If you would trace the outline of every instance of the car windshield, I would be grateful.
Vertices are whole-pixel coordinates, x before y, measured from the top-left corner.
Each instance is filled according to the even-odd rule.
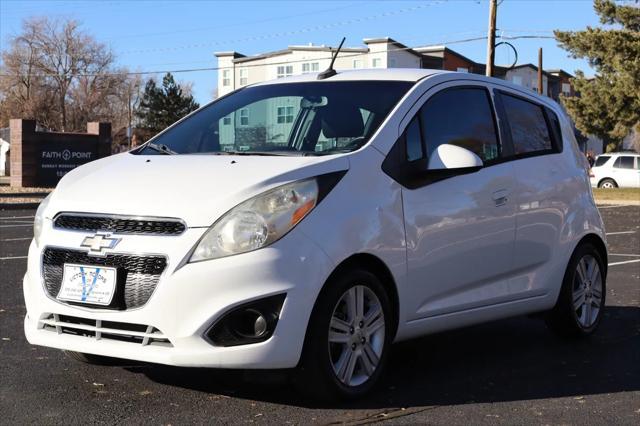
[[[319,81],[313,82],[276,84],[244,88],[208,105],[151,140],[133,153],[140,154],[221,154],[268,155],[319,155],[353,151],[365,144],[404,94],[409,90],[413,83],[398,81],[344,81],[340,82]]]

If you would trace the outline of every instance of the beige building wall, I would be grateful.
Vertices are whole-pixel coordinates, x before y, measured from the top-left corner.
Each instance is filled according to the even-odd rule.
[[[334,51],[325,46],[289,46],[286,50],[248,57],[236,52],[219,52],[215,53],[218,59],[218,96],[222,96],[236,89],[251,84],[287,76],[321,72],[329,66]],[[364,39],[365,48],[343,48],[336,59],[334,69],[341,70],[371,68],[420,68],[421,61],[419,55],[411,52],[404,46],[388,38],[381,39]]]

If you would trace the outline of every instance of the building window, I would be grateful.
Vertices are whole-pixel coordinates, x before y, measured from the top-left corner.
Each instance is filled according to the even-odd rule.
[[[388,67],[390,68],[394,68],[396,65],[396,60],[394,59],[389,59],[388,62]]]
[[[571,87],[569,83],[562,83],[562,93],[565,94],[570,94],[571,90]]]
[[[230,86],[230,70],[226,69],[228,70],[223,70],[223,78],[222,85],[225,86]]]
[[[359,59],[354,59],[353,62],[353,68],[355,69],[362,68],[363,66],[363,61]]]
[[[382,64],[381,58],[373,58],[372,61],[372,67],[375,68],[381,67],[381,62]]]
[[[223,125],[230,125],[231,123],[231,117],[229,116],[227,116],[223,118]]]
[[[240,69],[239,74],[240,86],[243,86],[248,84],[248,69],[244,68],[245,69]]]
[[[523,83],[522,76],[520,76],[516,75],[512,77],[512,82],[517,85],[521,85],[522,87]]]
[[[277,123],[280,124],[287,123],[291,123],[293,122],[294,114],[294,108],[291,106],[287,106],[285,107],[278,107],[277,110]]]
[[[457,67],[457,72],[468,73],[469,71],[469,69],[465,67]]]
[[[286,65],[284,66],[278,66],[277,69],[277,78],[281,78],[286,77],[293,75],[293,66],[291,65]]]
[[[240,109],[240,125],[245,126],[249,125],[249,110],[247,109]]]
[[[314,72],[318,72],[319,70],[319,63],[317,62],[313,62],[309,63],[303,63],[302,66],[302,73],[304,74]]]

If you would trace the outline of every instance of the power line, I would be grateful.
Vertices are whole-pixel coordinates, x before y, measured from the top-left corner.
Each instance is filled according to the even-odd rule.
[[[259,64],[248,64],[239,66],[191,68],[185,69],[142,71],[115,72],[109,73],[84,73],[74,74],[69,77],[88,77],[111,76],[130,76],[160,74],[172,73],[172,74],[209,71],[216,71],[237,68],[249,68],[266,66],[261,63]],[[456,40],[451,40],[438,43],[430,43],[431,46],[447,45],[464,43],[482,40],[486,40],[487,36]],[[310,59],[303,59],[291,61],[270,62],[268,66],[307,62],[311,61],[330,60],[332,56]],[[549,36],[530,35],[514,36],[505,36],[503,35],[496,38],[511,40],[527,38],[538,39],[552,39],[555,37]],[[341,59],[368,55],[372,52],[359,52],[339,56]],[[388,52],[405,51],[423,48],[429,46],[421,46],[390,49]],[[31,77],[61,77],[62,75],[47,73],[41,74],[32,74]],[[9,74],[3,73],[0,77],[10,77],[23,74]]]
[[[305,16],[337,11],[353,7],[362,4],[360,3],[354,3],[328,9],[315,10],[303,13],[288,15],[271,17],[258,20],[239,23],[235,23],[206,27],[194,28],[182,30],[177,30],[162,32],[136,34],[117,36],[104,39],[106,40],[126,39],[144,37],[150,37],[181,34],[222,29],[227,28],[238,27],[263,23],[290,19]]]
[[[400,9],[393,10],[369,16],[349,19],[332,23],[327,23],[300,29],[266,34],[231,40],[217,41],[190,44],[167,47],[160,47],[156,48],[132,50],[121,52],[121,54],[135,54],[144,53],[163,52],[208,47],[256,41],[302,34],[344,26],[402,14],[412,12],[432,6],[444,3],[449,0],[439,0],[428,3]]]

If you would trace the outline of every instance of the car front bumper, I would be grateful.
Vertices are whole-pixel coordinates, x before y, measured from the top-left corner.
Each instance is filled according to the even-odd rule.
[[[59,349],[177,366],[231,368],[292,368],[298,363],[302,349],[307,323],[318,293],[333,268],[330,260],[316,244],[301,232],[294,230],[272,246],[248,253],[176,267],[202,234],[203,229],[189,229],[174,241],[170,237],[124,236],[121,250],[128,252],[161,252],[165,241],[168,264],[150,300],[140,308],[121,311],[93,309],[66,304],[56,300],[47,294],[43,286],[41,258],[42,248],[32,243],[29,250],[28,268],[23,283],[27,313],[24,323],[25,336],[30,343]],[[274,334],[264,342],[227,347],[214,346],[203,337],[205,333],[215,321],[235,306],[284,292],[286,296]],[[46,246],[49,241],[55,241],[57,246],[78,248],[77,241],[88,234],[64,232],[49,229],[49,234],[41,245]],[[93,335],[69,334],[64,318],[82,319],[80,327]],[[122,330],[119,324],[145,326],[141,331],[133,332]],[[118,338],[128,334],[140,335],[138,341]],[[158,345],[152,344],[158,337],[167,344]]]

